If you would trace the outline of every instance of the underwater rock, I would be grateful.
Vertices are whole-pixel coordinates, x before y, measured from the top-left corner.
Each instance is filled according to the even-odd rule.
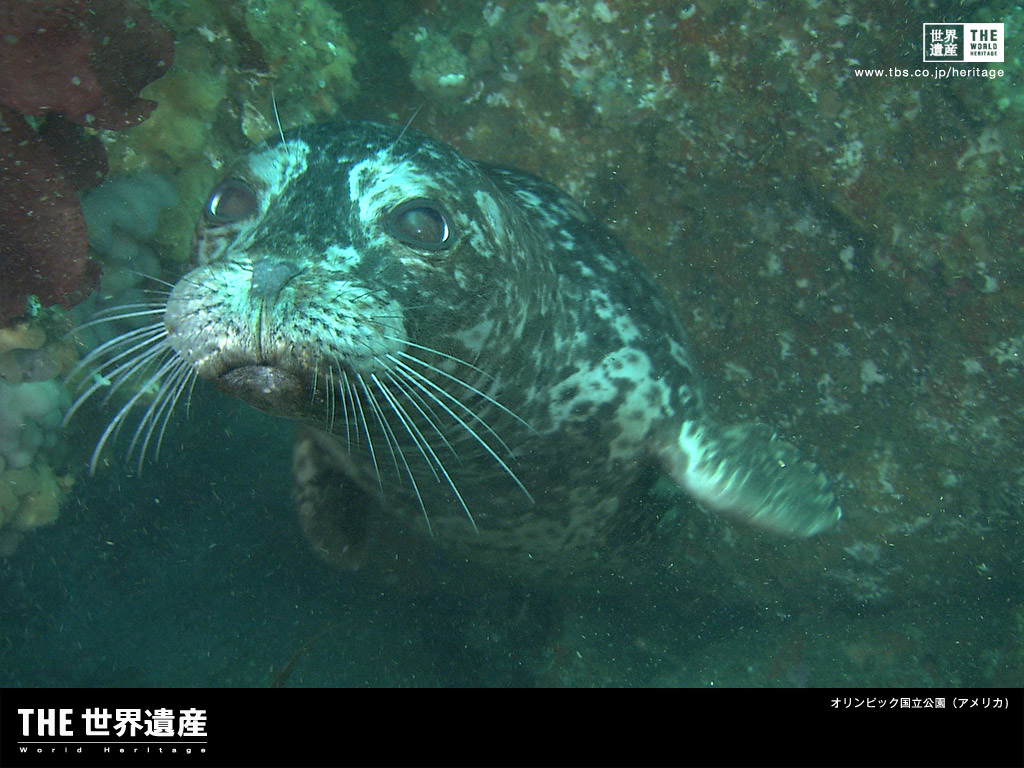
[[[86,218],[90,246],[95,256],[103,265],[102,289],[104,296],[117,294],[142,282],[145,276],[158,276],[161,269],[153,244],[161,212],[175,203],[177,198],[171,181],[156,172],[144,172],[130,177],[113,177],[82,197],[82,208]]]
[[[4,266],[4,278],[0,287],[0,327],[26,313],[26,298],[33,294],[45,305],[60,304],[67,307],[82,299],[95,285],[99,270],[87,257],[88,242],[85,223],[75,191],[51,150],[17,114],[0,107],[0,216],[0,261]]]
[[[59,431],[62,417],[62,407],[67,405],[67,394],[60,382],[53,380],[15,384],[0,382],[0,457],[5,467],[24,468],[32,464],[40,448],[48,441],[52,442],[52,434]]]
[[[13,553],[24,534],[33,529],[51,524],[57,520],[61,501],[73,484],[71,477],[59,477],[48,464],[37,462],[26,468],[10,469],[0,472],[0,557],[8,556]]]
[[[46,340],[46,333],[38,326],[25,323],[9,328],[0,328],[0,356],[15,350],[36,350],[43,346]]]
[[[173,63],[173,36],[140,7],[127,0],[50,0],[5,4],[0,13],[0,103],[27,115],[38,116],[58,111],[74,121],[95,127],[121,131],[144,121],[156,106],[156,102],[138,97],[139,90],[161,76]]]
[[[69,308],[95,287],[99,268],[88,261],[86,226],[74,191],[96,182],[106,167],[97,141],[83,144],[79,132],[71,132],[63,119],[96,128],[125,130],[146,119],[157,103],[137,96],[143,86],[162,75],[173,61],[173,36],[142,9],[127,0],[50,0],[43,2],[8,3],[0,7],[0,180],[0,260],[4,265],[4,279],[0,294],[0,326],[25,313],[27,297],[35,295],[43,305],[60,304]],[[40,132],[23,116],[49,116]],[[48,135],[57,147],[75,150],[57,152],[45,139]]]
[[[71,475],[59,477],[66,447],[60,422],[69,402],[69,396],[61,382],[77,358],[74,340],[64,333],[65,316],[57,311],[44,313],[43,319],[0,329],[0,557],[11,554],[26,531],[54,522],[58,518],[60,503],[73,483]]]

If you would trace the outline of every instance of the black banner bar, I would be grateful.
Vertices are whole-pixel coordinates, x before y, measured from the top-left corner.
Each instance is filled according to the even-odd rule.
[[[0,767],[13,768],[132,766],[222,766],[502,765],[915,766],[1024,766],[1024,693],[1020,690],[807,690],[487,691],[251,690],[165,689],[139,690],[6,690],[0,691]]]

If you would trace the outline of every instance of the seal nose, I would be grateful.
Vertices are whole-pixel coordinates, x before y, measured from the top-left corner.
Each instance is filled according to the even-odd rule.
[[[292,262],[265,258],[254,263],[250,288],[250,296],[265,301],[275,299],[286,283],[300,272],[300,267]]]

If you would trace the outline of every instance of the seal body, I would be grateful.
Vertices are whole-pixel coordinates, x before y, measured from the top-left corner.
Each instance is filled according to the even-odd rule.
[[[795,537],[810,535],[835,523],[840,513],[824,475],[763,426],[720,427],[709,419],[681,325],[640,263],[557,187],[525,173],[478,164],[423,134],[370,123],[342,123],[303,128],[248,156],[213,190],[197,229],[194,267],[172,290],[163,319],[172,352],[189,370],[264,411],[300,421],[295,448],[295,494],[303,527],[322,556],[348,566],[360,565],[371,542],[386,541],[398,531],[512,574],[543,577],[617,567],[670,535],[642,499],[662,473],[706,506]]]

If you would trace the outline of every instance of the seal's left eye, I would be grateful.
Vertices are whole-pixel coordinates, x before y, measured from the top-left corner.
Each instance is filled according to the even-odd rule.
[[[204,211],[205,218],[212,223],[219,224],[233,223],[248,218],[256,211],[258,204],[255,192],[249,185],[240,179],[232,178],[223,181],[216,187],[211,194]]]
[[[441,250],[450,248],[453,238],[449,215],[438,203],[427,199],[413,199],[400,204],[389,215],[386,228],[389,233],[401,242],[412,247],[427,250]]]

